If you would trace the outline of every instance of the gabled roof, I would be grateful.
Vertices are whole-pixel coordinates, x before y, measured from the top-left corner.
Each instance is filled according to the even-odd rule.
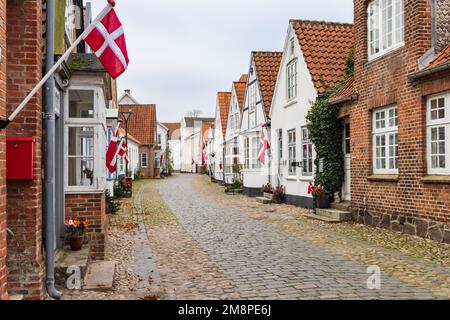
[[[164,126],[168,128],[169,132],[168,131],[169,139],[172,140],[178,140],[181,138],[181,134],[180,129],[181,129],[181,125],[178,121],[177,123],[163,123]]]
[[[137,139],[129,133],[128,134],[128,139],[134,141],[136,144],[141,145],[143,144]]]
[[[248,77],[249,76],[245,74],[243,75],[242,75],[239,81],[233,82],[233,84],[237,97],[240,110],[242,112],[243,109],[245,96],[247,83]]]
[[[133,104],[139,104],[139,102],[131,95],[131,91],[128,89],[126,90],[125,90],[124,94],[118,99],[118,103],[121,104],[123,99],[127,98],[133,102]]]
[[[258,79],[262,97],[264,109],[265,113],[268,114],[271,106],[278,74],[282,58],[282,52],[254,52],[252,53],[256,68],[256,72]]]
[[[335,87],[340,81],[344,79],[344,72],[346,68],[345,61],[354,43],[353,25],[349,24],[319,21],[299,20],[291,20],[294,29],[301,47],[304,57],[315,87],[318,93],[324,93],[329,89]]]
[[[129,133],[133,135],[137,139],[145,145],[154,145],[156,141],[157,120],[156,115],[156,105],[152,104],[145,105],[119,105],[120,112],[125,112],[131,110],[133,114],[128,121],[128,129]]]
[[[357,96],[354,85],[354,77],[352,74],[351,76],[347,78],[341,89],[330,98],[328,103],[331,105],[336,104],[353,101]]]
[[[217,100],[220,117],[221,124],[223,135],[224,138],[225,136],[227,127],[229,108],[230,108],[231,96],[231,92],[218,92],[217,96]]]

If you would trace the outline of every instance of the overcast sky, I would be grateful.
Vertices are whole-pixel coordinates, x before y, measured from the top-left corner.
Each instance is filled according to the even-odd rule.
[[[155,1],[131,0],[116,0],[116,11],[124,26],[130,60],[129,69],[118,79],[119,97],[125,89],[131,89],[132,95],[141,103],[157,103],[158,120],[162,122],[178,121],[188,112],[193,109],[203,110],[203,116],[214,116],[217,91],[230,91],[232,82],[248,71],[251,50],[282,51],[289,19],[327,20],[341,22],[353,22],[353,0],[159,0]],[[95,16],[104,6],[107,0],[91,0]]]

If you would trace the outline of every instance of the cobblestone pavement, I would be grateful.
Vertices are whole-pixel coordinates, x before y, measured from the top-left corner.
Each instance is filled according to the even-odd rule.
[[[206,183],[204,178],[191,175],[181,175],[159,184],[160,194],[166,205],[175,216],[184,230],[175,227],[177,231],[162,228],[159,233],[152,236],[156,259],[163,257],[173,259],[172,265],[179,265],[188,275],[192,273],[191,266],[195,272],[214,275],[218,270],[222,279],[206,288],[207,293],[220,299],[227,292],[221,285],[223,280],[229,284],[226,289],[240,295],[244,299],[428,299],[449,297],[449,270],[431,263],[404,255],[377,245],[331,230],[294,215],[287,216],[276,212],[264,212],[275,210],[256,205],[252,199],[223,195],[223,189]],[[380,290],[367,290],[367,266],[379,265],[382,272]],[[168,254],[163,249],[170,241],[175,251]],[[193,278],[185,286],[203,287]],[[428,272],[418,282],[415,278],[418,272]],[[184,237],[189,244],[176,242]],[[160,273],[163,279],[172,275]],[[174,252],[183,247],[181,255]],[[213,264],[217,271],[211,268],[208,264]],[[172,298],[179,298],[175,293]]]

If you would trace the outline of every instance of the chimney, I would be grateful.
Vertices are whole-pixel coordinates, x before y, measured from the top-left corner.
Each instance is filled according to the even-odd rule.
[[[129,95],[131,91],[130,89],[125,89],[125,93]]]

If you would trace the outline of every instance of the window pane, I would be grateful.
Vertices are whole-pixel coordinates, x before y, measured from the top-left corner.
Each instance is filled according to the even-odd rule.
[[[69,90],[69,117],[74,118],[94,118],[94,91],[90,90]]]
[[[69,127],[69,156],[94,156],[94,127]]]

